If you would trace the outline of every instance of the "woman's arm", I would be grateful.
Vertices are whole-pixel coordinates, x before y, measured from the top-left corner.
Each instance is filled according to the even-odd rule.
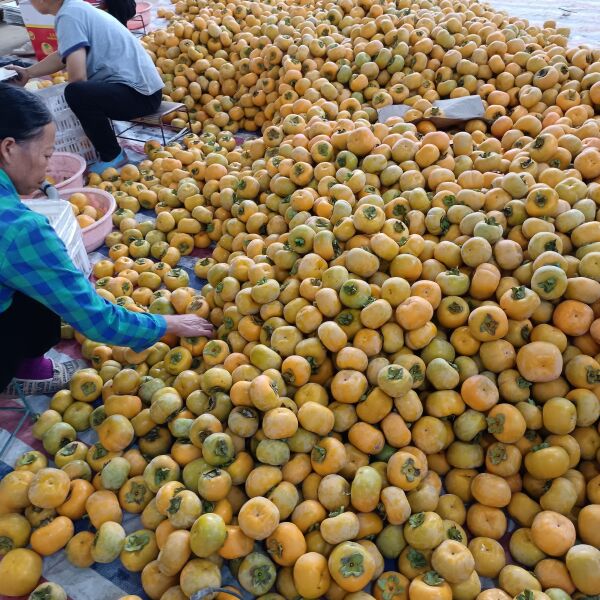
[[[181,335],[211,335],[212,328],[209,323],[193,315],[182,315],[175,319],[146,313],[135,313],[110,303],[98,295],[89,281],[75,267],[68,256],[65,246],[45,219],[36,215],[30,219],[35,222],[35,226],[17,233],[9,245],[5,256],[0,257],[0,282],[31,297],[52,310],[89,339],[113,345],[128,346],[137,351],[150,347],[168,331]]]
[[[16,71],[19,75],[19,79],[16,83],[23,86],[32,78],[47,76],[57,72],[64,68],[64,64],[58,52],[54,52],[38,63],[26,68],[24,68],[14,65],[10,65],[5,68]]]
[[[70,84],[78,81],[86,81],[87,79],[86,48],[82,47],[68,55],[66,59],[66,64],[68,75],[68,80]]]

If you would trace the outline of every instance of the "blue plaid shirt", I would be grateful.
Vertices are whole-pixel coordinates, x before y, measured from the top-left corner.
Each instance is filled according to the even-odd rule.
[[[73,264],[63,243],[45,217],[29,209],[22,203],[14,186],[4,171],[0,168],[0,313],[5,312],[11,305],[15,291],[19,291],[44,305],[91,340],[112,345],[127,346],[139,351],[148,348],[161,338],[166,330],[166,322],[162,316],[145,313],[135,313],[110,303],[97,294],[89,281]]]

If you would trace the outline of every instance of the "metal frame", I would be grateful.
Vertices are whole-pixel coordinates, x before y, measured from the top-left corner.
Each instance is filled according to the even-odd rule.
[[[143,16],[140,14],[136,14],[128,21],[138,21],[142,24],[140,28],[133,29],[129,31],[134,35],[147,35],[147,31],[145,22],[144,21]],[[142,33],[139,32],[141,31]]]
[[[0,450],[0,459],[2,458],[29,417],[33,422],[36,414],[30,405],[26,397],[20,384],[15,382],[15,387],[17,391],[18,397],[22,404],[22,406],[0,406],[0,411],[5,411],[22,412],[23,414],[15,429],[10,433],[9,437]]]
[[[155,126],[160,128],[163,146],[164,146],[179,139],[191,131],[191,117],[188,107],[182,103],[166,103],[174,105],[166,110],[160,110],[153,114],[123,122],[131,123],[132,124],[121,132],[117,132],[113,123],[111,122],[117,138],[131,141],[142,142],[147,141],[144,139],[124,135],[139,125],[144,125]],[[163,118],[175,112],[185,112],[187,115],[187,126],[178,131],[163,122]],[[168,138],[165,136],[165,130],[169,130],[174,131],[174,135]]]

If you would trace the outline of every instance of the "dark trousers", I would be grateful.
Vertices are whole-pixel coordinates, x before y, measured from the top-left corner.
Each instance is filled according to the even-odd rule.
[[[102,161],[111,161],[118,156],[121,150],[111,125],[110,119],[119,120],[128,120],[145,116],[158,111],[162,98],[162,90],[149,97],[124,84],[87,81],[82,81],[68,84],[65,89],[65,98],[70,108],[79,119],[86,134],[100,155]]]
[[[0,393],[4,390],[13,378],[18,367],[23,359],[41,357],[61,340],[61,318],[43,305],[20,292],[15,292],[11,306],[6,311],[0,314],[0,326],[3,342],[0,346]]]

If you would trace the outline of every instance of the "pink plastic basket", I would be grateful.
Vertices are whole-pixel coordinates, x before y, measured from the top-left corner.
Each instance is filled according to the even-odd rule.
[[[72,194],[81,193],[85,194],[88,199],[90,205],[104,212],[103,216],[96,222],[82,230],[83,243],[87,252],[91,252],[102,246],[106,237],[113,230],[112,215],[116,207],[116,201],[110,193],[98,189],[81,187],[67,190],[67,193],[61,193],[61,197],[66,201]]]
[[[54,152],[49,161],[47,172],[50,177],[54,180],[54,186],[58,191],[70,190],[74,188],[81,188],[84,184],[84,174],[87,165],[85,159],[78,155],[64,152]]]
[[[137,30],[143,28],[148,27],[150,23],[152,18],[151,13],[152,5],[148,2],[141,1],[143,2],[136,2],[136,15],[132,19],[127,22],[127,26],[129,30]]]

